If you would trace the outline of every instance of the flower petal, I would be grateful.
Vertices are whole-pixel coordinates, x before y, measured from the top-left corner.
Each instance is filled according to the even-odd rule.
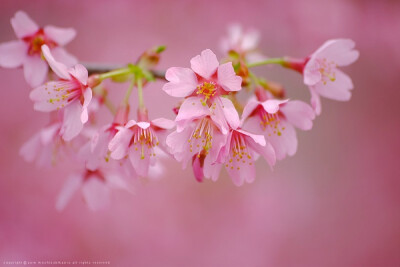
[[[237,76],[233,68],[232,63],[233,62],[228,62],[224,64],[223,64],[218,67],[218,81],[219,85],[221,85],[224,90],[229,91],[237,91],[241,90],[242,77],[238,76]]]
[[[111,152],[111,157],[114,159],[119,160],[126,156],[128,154],[129,144],[134,133],[130,130],[125,128],[120,128],[116,135],[112,138],[108,146],[108,147]]]
[[[175,121],[177,125],[177,132],[181,132],[186,125],[195,119],[205,116],[209,115],[210,113],[208,106],[203,105],[200,100],[202,98],[196,97],[190,97],[186,99],[185,99],[181,106],[179,110],[179,112],[175,120]]]
[[[40,58],[42,57],[35,55],[37,56],[30,56],[26,57],[24,63],[23,62],[24,68],[24,75],[26,80],[32,88],[38,86],[44,82],[46,78],[48,71],[48,67],[45,61]]]
[[[253,98],[251,99],[249,99],[246,105],[243,110],[242,115],[242,123],[250,116],[257,107],[257,106],[261,104],[260,102]]]
[[[304,76],[304,84],[311,86],[316,84],[321,81],[322,77],[321,73],[319,70],[320,67],[318,63],[315,59],[311,58],[306,64],[304,68],[303,74]]]
[[[70,141],[80,133],[83,127],[83,124],[81,120],[82,107],[79,101],[73,101],[72,103],[67,106],[64,110],[64,113],[63,124],[61,128],[60,133],[65,141]]]
[[[25,161],[29,162],[33,162],[39,153],[42,146],[40,135],[40,133],[37,133],[26,142],[23,145],[20,149],[19,154],[23,157]]]
[[[211,116],[214,121],[216,122],[220,122],[221,130],[224,134],[225,133],[229,130],[228,124],[232,129],[237,129],[240,125],[240,121],[238,113],[232,102],[228,99],[223,97],[217,97],[219,98],[215,98],[215,107],[214,111]],[[222,120],[224,120],[223,124]]]
[[[188,96],[193,93],[196,88],[198,84],[197,78],[195,74],[192,70],[188,68],[172,67],[167,70],[165,77],[169,82],[164,85],[162,89],[168,94],[174,97],[184,97]]]
[[[82,188],[82,192],[84,199],[90,210],[95,211],[96,211],[107,208],[109,206],[110,198],[110,190],[103,181],[100,180],[95,177],[90,177],[89,179],[84,182]]]
[[[12,41],[0,44],[0,66],[6,68],[15,68],[21,66],[27,56],[27,45],[24,43],[20,41]]]
[[[286,129],[281,131],[281,135],[274,134],[270,134],[266,135],[267,141],[271,144],[274,149],[275,153],[277,159],[280,160],[285,159],[286,155],[293,156],[296,152],[298,143],[295,129],[292,125],[284,121],[281,122],[281,127],[283,127]]]
[[[340,101],[346,101],[350,100],[351,96],[351,92],[350,90],[354,88],[351,78],[340,70],[336,69],[335,74],[336,78],[335,81],[329,81],[325,84],[321,82],[317,84],[313,87],[318,94],[324,97],[335,100]]]
[[[191,59],[190,64],[191,62],[191,69],[203,78],[208,79],[215,73],[219,65],[219,63],[216,56],[210,49],[206,49],[201,52],[201,55],[198,55]]]
[[[56,204],[56,208],[58,211],[62,211],[68,203],[72,197],[82,184],[83,178],[81,175],[75,174],[70,176],[69,176],[62,189],[57,199]]]
[[[265,139],[264,138],[264,142],[260,142],[261,140],[260,136],[253,135],[251,134],[247,134],[246,141],[250,148],[253,150],[257,153],[263,156],[270,166],[271,167],[275,165],[276,161],[276,155],[274,149],[270,143],[265,141]]]
[[[92,91],[90,87],[86,88],[84,94],[83,93],[84,101],[83,105],[80,119],[81,117],[81,121],[84,125],[88,120],[88,105],[89,105],[92,98]]]
[[[84,85],[87,85],[88,76],[88,72],[86,68],[82,65],[80,64],[78,64],[74,67],[69,69],[69,73],[73,76],[81,83]]]
[[[158,118],[151,121],[151,124],[159,128],[164,129],[171,129],[175,127],[175,122],[171,120],[163,118]]]
[[[301,101],[294,100],[296,101],[290,101],[283,105],[282,104],[281,110],[282,112],[285,116],[288,122],[299,128],[303,130],[309,130],[312,128],[313,124],[312,120],[316,119],[315,118],[315,114],[312,108],[307,104]]]
[[[61,78],[66,80],[70,80],[71,78],[70,74],[68,73],[68,69],[65,65],[61,63],[56,61],[52,55],[48,46],[46,45],[42,45],[41,49],[44,57],[45,57],[50,67],[54,72],[55,74]]]
[[[147,145],[137,145],[139,146],[132,145],[132,146],[129,150],[129,159],[136,172],[139,176],[146,177],[148,176],[148,174],[150,163],[150,157],[152,157],[151,152]]]
[[[359,52],[355,49],[354,51],[355,43],[352,39],[334,39],[333,40],[329,40],[324,43],[312,56],[313,57],[321,58],[325,58],[329,61],[333,61],[339,66],[345,66],[351,64],[357,60],[359,56]]]
[[[281,105],[288,102],[290,100],[283,100],[271,99],[262,103],[262,105],[265,111],[271,114],[273,114],[279,111],[280,105]]]
[[[38,31],[39,29],[38,25],[24,12],[22,11],[17,11],[13,18],[11,18],[11,23],[15,33],[17,37],[21,39],[21,38],[32,35]]]
[[[78,62],[77,58],[67,52],[64,48],[60,47],[54,47],[51,52],[55,59],[55,60],[64,64],[68,67],[71,67],[78,63]]]
[[[49,37],[52,41],[55,41],[58,45],[63,46],[70,42],[71,40],[75,38],[76,34],[76,33],[75,29],[71,28],[62,28],[49,25],[44,27],[44,32],[48,38]]]

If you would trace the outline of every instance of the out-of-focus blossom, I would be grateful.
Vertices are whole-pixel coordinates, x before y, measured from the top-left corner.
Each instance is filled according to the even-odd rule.
[[[214,121],[218,121],[222,126],[222,130],[225,135],[228,131],[230,121],[233,113],[237,113],[231,101],[220,96],[241,90],[241,86],[242,78],[236,75],[231,62],[220,65],[215,54],[208,49],[201,52],[201,54],[191,59],[191,69],[187,68],[175,67],[169,68],[166,73],[166,78],[169,82],[163,86],[163,90],[170,95],[176,97],[187,97],[181,105],[176,121],[178,131],[182,130],[187,122],[195,118],[202,116],[205,108],[210,108]]]
[[[110,205],[111,189],[121,189],[126,191],[132,193],[132,189],[118,169],[102,169],[90,170],[86,169],[81,173],[73,174],[69,176],[62,189],[59,195],[56,203],[56,207],[59,211],[63,210],[73,195],[81,188],[83,199],[91,210],[96,211],[107,208]]]
[[[273,146],[277,159],[280,160],[284,159],[286,155],[293,156],[296,152],[298,143],[295,128],[296,127],[303,130],[310,130],[313,124],[312,121],[315,117],[315,113],[311,107],[304,102],[295,100],[294,101],[270,99],[263,101],[258,101],[255,99],[250,99],[244,109],[241,120],[246,121],[245,128],[250,129],[256,133],[263,134],[268,142]]]
[[[40,28],[24,11],[18,11],[11,20],[11,23],[15,33],[19,40],[7,42],[0,45],[0,67],[13,68],[23,66],[25,79],[33,87],[39,86],[45,81],[48,71],[48,64],[42,59],[41,45],[47,45],[56,59],[69,67],[77,63],[77,59],[65,51],[63,47],[75,37],[76,33],[74,29],[70,28],[61,28],[53,26],[47,26]]]
[[[260,32],[254,29],[250,29],[245,32],[240,24],[232,24],[228,29],[228,35],[221,40],[220,45],[222,52],[226,55],[233,51],[245,59],[246,63],[250,63],[260,61],[266,59],[257,49],[259,44],[260,36]]]
[[[318,116],[321,112],[321,107],[320,96],[339,101],[348,101],[351,97],[351,91],[353,88],[353,84],[351,78],[340,70],[338,66],[346,66],[355,62],[359,56],[359,52],[354,49],[355,45],[354,41],[347,39],[334,39],[326,42],[310,56],[302,61],[292,61],[289,59],[283,65],[303,73],[304,79],[304,83],[310,88],[311,96],[311,103]]]
[[[130,120],[124,127],[120,126],[115,127],[118,131],[110,142],[108,147],[111,152],[111,158],[118,160],[122,159],[128,155],[130,161],[136,173],[140,176],[147,177],[148,175],[150,165],[154,165],[156,162],[156,154],[154,150],[157,146],[167,151],[165,143],[166,136],[169,132],[167,130],[171,129],[176,125],[173,121],[162,118],[158,118],[151,121],[152,122],[144,121],[137,122],[134,120]]]
[[[252,183],[256,176],[256,172],[254,164],[259,155],[263,156],[271,167],[275,164],[276,160],[274,149],[270,143],[266,141],[263,135],[258,135],[252,134],[244,130],[239,128],[231,130],[228,135],[226,144],[221,149],[218,155],[217,162],[224,165],[232,180],[235,185],[240,186],[245,182]],[[219,176],[214,174],[213,178],[214,180]]]
[[[65,143],[62,139],[59,134],[61,127],[61,122],[57,121],[48,126],[43,128],[23,145],[20,150],[20,154],[26,161],[31,162],[35,162],[39,166],[48,166],[52,164],[55,164],[57,159],[65,148]]]
[[[48,112],[61,109],[64,109],[64,113],[63,124],[60,132],[64,139],[64,140],[68,141],[77,136],[82,129],[84,124],[88,121],[88,106],[92,98],[92,90],[88,81],[88,72],[84,66],[78,63],[74,68],[68,68],[63,64],[56,61],[52,55],[48,46],[43,44],[42,49],[43,53],[50,66],[60,79],[59,81],[52,81],[48,82],[43,85],[36,88],[30,93],[30,97],[34,102],[34,109],[39,111]]]

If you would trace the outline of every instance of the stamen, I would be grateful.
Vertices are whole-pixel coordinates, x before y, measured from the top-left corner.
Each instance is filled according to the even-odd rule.
[[[202,84],[197,86],[197,91],[196,93],[204,96],[204,99],[201,100],[202,105],[205,106],[206,106],[208,100],[216,94],[216,86],[214,82],[203,82]]]

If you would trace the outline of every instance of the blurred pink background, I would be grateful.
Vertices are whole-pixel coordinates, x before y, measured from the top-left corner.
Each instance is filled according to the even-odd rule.
[[[324,100],[322,115],[316,119],[313,130],[299,133],[299,149],[295,156],[278,163],[273,172],[260,160],[257,165],[258,175],[255,183],[236,188],[224,171],[218,182],[196,183],[190,169],[182,171],[179,164],[170,159],[168,170],[162,179],[155,181],[142,181],[134,196],[114,190],[111,209],[95,213],[89,211],[78,193],[62,213],[55,211],[55,200],[70,170],[79,170],[80,166],[58,164],[55,169],[39,169],[23,160],[18,154],[19,147],[47,122],[47,114],[35,112],[28,96],[29,89],[21,70],[0,69],[2,93],[0,100],[0,263],[6,260],[107,260],[114,266],[400,266],[400,142],[399,138],[400,60],[400,1],[321,0],[205,1],[8,1],[0,2],[0,43],[15,39],[9,20],[17,10],[24,10],[40,25],[72,26],[78,30],[78,36],[66,49],[83,61],[122,63],[133,61],[147,48],[163,44],[167,45],[159,69],[165,69],[171,66],[189,66],[189,60],[205,48],[210,48],[220,56],[218,43],[231,22],[241,22],[244,26],[258,28],[262,32],[261,50],[269,56],[306,56],[329,38],[347,37],[356,41],[361,57],[355,64],[345,69],[355,84],[352,100],[346,103]],[[299,74],[276,67],[271,69],[260,67],[256,72],[284,84],[290,98],[310,99]],[[160,90],[163,83],[159,82],[146,89],[145,96],[152,117],[163,116],[173,119],[171,108],[177,101]],[[117,100],[124,90],[124,86],[117,86],[112,97]]]

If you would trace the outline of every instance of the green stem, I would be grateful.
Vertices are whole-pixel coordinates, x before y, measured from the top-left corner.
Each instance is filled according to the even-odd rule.
[[[99,75],[99,77],[101,81],[105,79],[114,77],[115,76],[128,74],[132,73],[132,72],[131,68],[120,68],[122,69],[118,69],[108,72],[104,73]]]
[[[269,59],[262,61],[248,64],[247,67],[250,68],[263,65],[272,64],[276,64],[283,65],[285,61],[284,58],[269,58]]]
[[[123,100],[123,102],[127,107],[129,104],[129,99],[133,89],[135,82],[135,77],[134,77],[131,82],[128,88],[128,90],[127,90]]]
[[[138,98],[139,104],[139,109],[143,110],[145,108],[143,96],[143,83],[142,78],[138,78],[140,79],[137,79]]]

